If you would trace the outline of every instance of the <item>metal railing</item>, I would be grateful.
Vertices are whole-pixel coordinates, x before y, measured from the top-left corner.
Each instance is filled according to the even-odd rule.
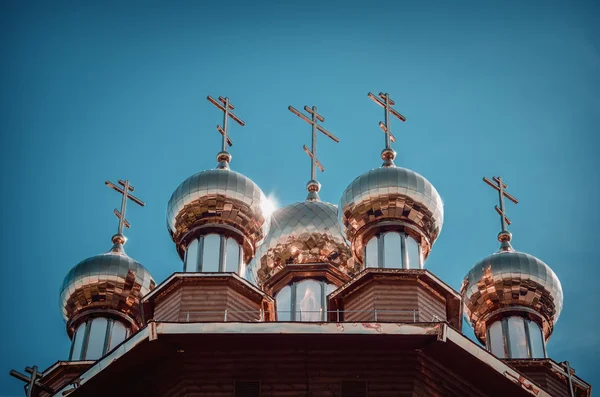
[[[430,321],[425,318],[421,319],[419,310],[367,310],[301,311],[267,311],[263,310],[253,311],[235,311],[224,309],[225,310],[205,311],[189,311],[185,312],[185,322],[232,321],[248,321],[261,322],[270,321],[311,322],[369,321],[398,322],[441,322],[445,320],[434,314]],[[356,316],[356,314],[373,314],[370,316]],[[268,316],[271,320],[265,320]]]

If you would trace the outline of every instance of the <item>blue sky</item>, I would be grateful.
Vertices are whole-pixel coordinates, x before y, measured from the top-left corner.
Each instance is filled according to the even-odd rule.
[[[408,122],[391,124],[396,136],[397,164],[419,172],[434,184],[445,202],[445,225],[426,266],[456,289],[472,264],[497,249],[498,218],[493,209],[497,195],[480,180],[484,176],[503,175],[519,205],[508,204],[514,247],[545,260],[563,281],[564,309],[547,349],[555,361],[569,360],[579,375],[592,384],[600,379],[596,364],[599,353],[598,268],[598,128],[600,121],[600,7],[592,2],[400,2],[311,2],[271,5],[254,2],[139,3],[59,2],[3,2],[0,6],[0,108],[2,199],[1,317],[4,321],[0,343],[0,396],[22,395],[21,384],[7,375],[9,370],[36,364],[43,369],[68,355],[69,343],[58,307],[58,291],[66,272],[80,260],[107,250],[118,223],[111,210],[119,205],[119,195],[104,186],[104,179],[130,178],[146,208],[130,207],[127,252],[145,265],[159,282],[182,267],[165,226],[166,203],[174,189],[189,175],[215,166],[221,138],[215,128],[222,115],[206,101],[206,95],[229,96],[247,127],[232,126],[232,168],[249,176],[282,206],[303,199],[311,165],[301,146],[310,143],[310,128],[287,110],[287,106],[316,105],[326,118],[325,127],[342,139],[339,145],[320,137],[319,156],[327,171],[320,175],[322,200],[337,203],[344,188],[360,173],[380,165],[379,155],[385,138],[377,125],[383,112],[367,98],[367,92],[388,91]]]

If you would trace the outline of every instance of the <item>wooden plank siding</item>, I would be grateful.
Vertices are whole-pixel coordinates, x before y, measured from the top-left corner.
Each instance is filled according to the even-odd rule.
[[[220,322],[225,320],[225,310],[227,310],[227,321],[256,321],[260,316],[261,303],[253,301],[221,282],[212,282],[212,280],[203,280],[203,283],[182,283],[175,289],[162,299],[156,302],[154,313],[155,321],[176,322]]]
[[[445,300],[424,287],[411,280],[389,280],[379,279],[371,282],[363,287],[358,291],[344,299],[344,321],[374,321],[374,311],[377,310],[377,322],[391,322],[408,323],[416,321],[421,322],[431,322],[435,316],[442,321],[447,320]],[[414,310],[418,311],[416,316],[412,314]]]
[[[486,395],[472,386],[469,382],[433,360],[424,353],[413,350],[382,350],[378,347],[371,351],[358,351],[354,349],[337,350],[269,349],[262,354],[255,350],[225,350],[182,353],[181,360],[173,361],[145,375],[143,381],[135,381],[129,386],[136,395],[175,397],[233,397],[235,381],[260,381],[260,397],[341,397],[341,381],[346,380],[363,380],[367,382],[367,397],[428,397],[435,396],[462,397],[467,396],[482,397]]]

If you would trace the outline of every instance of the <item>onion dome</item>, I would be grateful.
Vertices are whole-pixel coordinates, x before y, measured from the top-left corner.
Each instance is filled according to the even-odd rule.
[[[486,337],[486,326],[493,315],[506,311],[517,308],[521,311],[531,311],[541,316],[545,339],[549,338],[562,309],[563,301],[563,293],[560,281],[556,275],[549,266],[539,259],[529,254],[515,251],[506,240],[507,245],[495,253],[479,261],[467,274],[461,287],[461,295],[463,296],[465,316],[471,323],[479,340],[484,344]]]
[[[70,334],[73,332],[72,326],[80,317],[93,311],[100,312],[112,312],[118,316],[123,318],[135,326],[139,327],[143,325],[140,313],[140,299],[155,287],[155,282],[146,268],[126,254],[123,248],[125,238],[118,234],[113,237],[113,248],[107,253],[91,257],[80,262],[67,273],[60,292],[60,306],[62,314],[67,323],[67,328]]]
[[[514,250],[511,244],[512,234],[506,229],[510,222],[505,213],[504,197],[517,204],[518,200],[506,192],[507,186],[501,177],[494,177],[493,182],[486,178],[482,180],[499,192],[500,207],[494,207],[501,218],[501,232],[497,235],[501,245],[499,251],[479,261],[467,274],[461,286],[465,317],[471,324],[477,337],[482,343],[486,343],[491,327],[513,317],[534,321],[540,328],[546,341],[551,335],[555,324],[559,317],[563,303],[563,292],[559,279],[549,266],[539,259],[529,254]],[[501,351],[494,354],[511,358],[526,358],[517,356],[508,349],[509,354]],[[508,329],[513,326],[508,323],[502,327],[498,326],[498,335],[506,333],[502,329]],[[529,340],[523,340],[523,345],[529,345]],[[527,332],[531,335],[535,331],[531,329]],[[530,345],[528,351],[533,351]]]
[[[387,232],[401,232],[403,236],[410,237],[418,245],[421,268],[422,261],[428,257],[432,246],[441,232],[443,221],[443,201],[434,186],[423,176],[406,168],[397,167],[394,163],[396,153],[390,146],[395,140],[390,127],[390,114],[403,122],[407,119],[391,107],[395,104],[388,94],[379,93],[378,97],[369,92],[368,97],[385,109],[385,123],[380,121],[379,125],[385,134],[385,147],[381,154],[383,161],[382,168],[373,169],[359,176],[346,188],[341,197],[338,208],[339,223],[351,245],[355,258],[361,263],[365,263],[365,245],[375,237]],[[401,267],[409,268],[407,263]]]
[[[269,224],[263,210],[267,199],[261,189],[249,178],[226,167],[222,167],[198,173],[186,179],[175,191],[170,198],[167,209],[167,224],[171,237],[176,244],[179,255],[183,259],[187,244],[199,233],[208,232],[212,229],[227,229],[241,237],[243,241],[244,257],[249,259],[253,257],[257,246],[268,232]],[[224,154],[220,153],[218,158],[221,165]],[[232,157],[228,154],[228,161]]]
[[[271,276],[286,265],[294,265],[324,263],[332,264],[346,274],[353,274],[358,270],[354,265],[349,247],[337,224],[337,209],[335,205],[315,200],[308,201],[298,202],[279,209],[272,214],[270,231],[262,245],[258,249],[254,269],[256,280],[260,286]]]
[[[219,97],[218,100],[208,96],[210,102],[223,112],[223,128],[218,124],[217,129],[222,136],[222,148],[217,157],[218,164],[216,169],[207,170],[193,175],[180,184],[170,198],[167,209],[167,226],[181,259],[185,258],[186,251],[194,239],[213,232],[220,235],[233,238],[242,246],[244,262],[248,262],[253,258],[257,246],[269,231],[268,214],[263,210],[268,204],[267,199],[262,191],[252,180],[241,174],[230,170],[229,164],[232,157],[226,147],[233,144],[228,132],[228,123],[230,119],[242,126],[246,124],[232,112],[234,108],[227,97]]]
[[[345,190],[340,200],[339,209],[339,221],[351,245],[355,256],[360,262],[364,262],[364,250],[365,242],[372,236],[386,226],[400,226],[409,234],[421,237],[421,246],[424,258],[428,257],[431,247],[440,233],[443,222],[443,204],[440,196],[435,188],[426,178],[411,170],[394,166],[385,166],[367,172],[356,178]],[[395,158],[395,152],[390,159]],[[384,152],[385,157],[390,153]]]

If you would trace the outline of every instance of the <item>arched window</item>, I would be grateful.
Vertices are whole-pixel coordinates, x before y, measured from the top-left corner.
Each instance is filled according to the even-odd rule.
[[[232,238],[227,238],[226,243],[226,261],[225,272],[235,272],[239,274],[240,270],[240,247],[236,241]]]
[[[102,357],[104,353],[104,349],[108,322],[106,318],[94,318],[91,322],[91,326],[89,334],[87,349],[85,356],[85,360],[96,360]]]
[[[421,268],[419,247],[417,241],[410,236],[406,234],[405,241],[406,258],[408,258],[408,263],[404,268],[411,269],[419,269]]]
[[[533,321],[527,321],[529,329],[529,336],[531,343],[530,348],[531,354],[531,358],[544,358],[546,357],[544,340],[542,332],[538,324]]]
[[[203,253],[202,264],[202,272],[220,272],[220,244],[221,236],[216,234],[209,234],[204,237]]]
[[[527,337],[525,330],[525,326],[523,318],[514,316],[508,318],[508,329],[510,345],[510,358],[528,358]]]
[[[384,268],[402,268],[402,251],[401,238],[399,233],[393,232],[388,232],[383,236],[384,262]]]
[[[292,317],[291,306],[291,286],[286,286],[282,288],[276,296],[277,308],[277,317],[278,321],[291,321]]]
[[[504,337],[502,327],[502,321],[496,321],[488,330],[488,342],[487,344],[490,351],[494,355],[499,358],[506,358],[506,353],[504,341]]]
[[[378,262],[378,237],[372,237],[368,242],[366,247],[365,254],[366,256],[365,261],[366,267],[371,268],[375,268],[379,267]]]
[[[184,272],[198,272],[198,251],[199,243],[197,239],[194,239],[188,246],[186,251]]]
[[[87,323],[83,322],[85,323],[80,324],[75,333],[73,340],[73,345],[70,360],[77,361],[81,359],[82,346],[84,341],[87,325]]]
[[[277,308],[277,317],[278,321],[327,321],[327,315],[326,317],[327,305],[326,296],[334,291],[337,287],[324,281],[320,281],[312,279],[305,279],[284,287],[276,294]]]
[[[321,321],[323,308],[322,305],[322,285],[320,282],[313,280],[304,280],[296,284],[296,302],[295,319],[298,321]]]
[[[111,333],[111,337],[109,346],[108,351],[112,350],[126,339],[127,335],[127,329],[122,323],[118,321],[114,321]]]

